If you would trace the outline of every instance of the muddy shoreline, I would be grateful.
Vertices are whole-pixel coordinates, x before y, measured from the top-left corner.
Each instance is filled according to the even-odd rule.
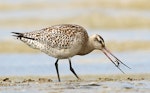
[[[91,81],[97,81],[101,82],[110,81],[135,81],[146,80],[150,80],[150,73],[147,73],[143,74],[120,74],[104,75],[105,74],[101,75],[84,75],[80,76],[81,78],[81,80],[77,80],[75,77],[70,75],[71,76],[61,76],[62,82],[76,82]],[[55,76],[0,76],[0,82],[1,84],[5,83],[9,83],[11,84],[16,83],[14,84],[21,83],[35,83],[33,82],[40,83],[56,82],[58,82],[57,77]]]
[[[79,93],[87,93],[85,92],[92,93],[99,93],[99,92],[103,93],[110,92],[114,93],[119,92],[126,93],[130,92],[131,93],[139,93],[141,92],[148,93],[150,89],[150,76],[149,72],[148,74],[125,74],[100,75],[84,75],[80,77],[83,80],[76,80],[76,78],[72,76],[61,76],[62,82],[58,82],[57,77],[53,76],[3,76],[0,77],[0,92],[11,93],[34,93],[32,92],[41,93],[64,93],[68,92]]]

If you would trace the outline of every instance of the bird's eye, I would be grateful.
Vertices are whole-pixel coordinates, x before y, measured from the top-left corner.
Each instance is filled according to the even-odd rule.
[[[102,41],[100,41],[98,42],[102,44]]]

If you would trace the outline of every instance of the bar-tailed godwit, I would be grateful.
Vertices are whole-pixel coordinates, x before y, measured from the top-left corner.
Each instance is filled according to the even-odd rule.
[[[50,56],[57,58],[55,65],[57,73],[58,79],[60,82],[60,78],[58,68],[58,61],[61,59],[68,59],[69,61],[70,69],[77,79],[80,79],[73,69],[71,62],[71,58],[76,55],[85,55],[93,51],[94,50],[101,50],[110,60],[120,71],[124,73],[121,69],[120,70],[119,64],[122,64],[128,68],[130,68],[116,57],[107,49],[105,45],[104,40],[100,35],[96,34],[89,37],[87,31],[81,26],[73,24],[61,24],[59,25],[50,26],[50,27],[35,31],[23,33],[13,32],[11,32],[15,34],[13,36],[17,37],[17,39],[19,39],[31,47],[39,50],[49,55]],[[113,59],[111,58],[112,56],[113,58]]]

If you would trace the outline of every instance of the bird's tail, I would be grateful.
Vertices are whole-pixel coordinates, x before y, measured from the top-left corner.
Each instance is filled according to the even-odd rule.
[[[41,46],[40,47],[38,46],[42,44],[40,43],[32,36],[31,37],[29,33],[24,33],[14,32],[10,32],[14,34],[11,36],[13,36],[25,43],[31,47],[37,49],[39,49]]]
[[[16,37],[18,37],[16,38],[21,40],[23,38],[34,40],[36,39],[29,37],[25,36],[23,33],[15,32],[11,32],[15,35],[11,35]]]
[[[15,35],[11,35],[17,37],[17,39],[22,39],[20,38],[24,37],[23,33],[13,32],[11,32]]]

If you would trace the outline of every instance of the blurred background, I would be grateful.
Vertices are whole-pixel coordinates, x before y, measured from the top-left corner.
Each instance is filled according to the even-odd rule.
[[[11,32],[27,32],[41,29],[52,25],[61,24],[77,24],[82,26],[88,31],[89,35],[96,34],[100,34],[104,39],[108,48],[119,58],[125,63],[129,65],[133,69],[129,70],[121,66],[126,73],[150,73],[150,37],[150,0],[0,0],[0,76],[9,75],[55,75],[56,73],[54,65],[55,59],[44,54],[36,50],[32,49],[12,36]],[[121,73],[113,65],[99,50],[95,52],[90,54],[82,57],[81,56],[77,56],[72,59],[74,67],[79,74],[100,74]],[[72,73],[65,67],[69,65],[68,64],[67,60],[63,60],[59,64],[61,70],[64,76]]]

